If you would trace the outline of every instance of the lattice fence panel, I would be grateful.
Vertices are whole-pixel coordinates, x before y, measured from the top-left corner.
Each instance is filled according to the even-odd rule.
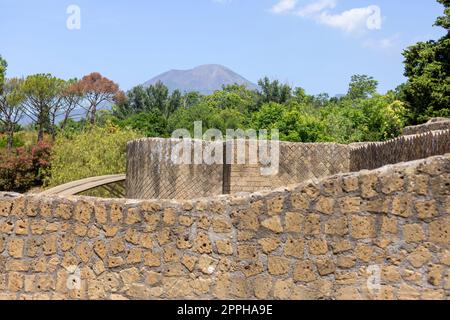
[[[350,167],[351,171],[359,171],[365,169],[372,170],[387,165],[396,163],[416,160],[433,156],[445,154],[450,152],[450,130],[425,133],[413,136],[406,136],[385,142],[379,143],[369,143],[353,149],[350,153]]]

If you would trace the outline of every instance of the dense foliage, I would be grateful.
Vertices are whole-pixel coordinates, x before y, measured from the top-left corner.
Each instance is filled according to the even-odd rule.
[[[0,151],[0,190],[6,190],[20,192],[24,192],[33,187],[40,186],[43,182],[50,167],[50,163],[51,145],[46,142],[41,142],[31,147],[20,147],[13,150],[13,152],[8,152],[4,149]]]
[[[446,33],[443,37],[436,41],[432,40],[425,42],[420,42],[415,45],[410,47],[404,52],[405,62],[405,76],[409,78],[405,85],[400,87],[404,100],[408,103],[410,120],[414,123],[419,123],[433,116],[445,116],[450,117],[450,28],[450,0],[438,0],[445,8],[444,15],[437,19],[435,25],[444,28]]]
[[[248,90],[243,86],[234,85],[225,87],[209,96],[198,96],[195,104],[186,107],[182,104],[186,96],[181,96],[181,103],[165,116],[148,98],[146,92],[151,91],[152,87],[146,90],[138,87],[131,90],[125,103],[117,107],[113,113],[128,114],[112,120],[120,126],[135,129],[150,137],[158,136],[167,137],[176,129],[187,129],[193,134],[194,121],[202,121],[203,131],[212,128],[220,129],[225,135],[227,129],[278,129],[282,140],[302,142],[333,141],[343,143],[385,140],[399,135],[405,124],[406,111],[404,103],[396,99],[395,93],[380,95],[376,93],[377,82],[368,76],[356,75],[351,80],[348,94],[341,98],[330,98],[326,95],[308,96],[302,88],[292,88],[287,85],[266,78],[260,81],[262,88],[260,92]],[[170,105],[171,95],[165,95],[160,105]],[[135,101],[138,91],[141,98]]]
[[[50,186],[55,186],[84,178],[103,175],[124,173],[126,164],[125,158],[126,154],[126,142],[140,137],[138,134],[130,130],[121,129],[112,125],[108,125],[104,127],[93,127],[71,136],[58,135],[53,148],[51,174],[46,184]]]

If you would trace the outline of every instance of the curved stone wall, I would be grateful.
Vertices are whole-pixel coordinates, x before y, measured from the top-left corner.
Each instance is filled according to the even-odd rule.
[[[447,299],[450,294],[450,154],[358,173],[342,174],[308,182],[289,188],[243,196],[221,196],[188,201],[141,201],[86,198],[48,198],[30,195],[0,195],[0,298],[13,299],[299,299]],[[367,287],[369,282],[381,285]]]
[[[179,144],[181,140],[161,139],[142,139],[129,142],[127,149],[127,198],[140,199],[186,199],[264,190],[271,190],[275,188],[304,182],[311,179],[320,179],[334,174],[357,171],[364,169],[375,169],[385,165],[425,158],[450,152],[450,129],[397,138],[385,142],[361,143],[346,145],[331,143],[300,143],[280,142],[276,154],[278,169],[275,175],[261,175],[262,164],[250,164],[249,157],[259,155],[261,151],[258,146],[251,150],[249,141],[241,141],[244,151],[229,143],[188,140],[186,140],[191,150],[190,159],[194,159],[193,151],[196,143],[204,152],[216,144],[222,152],[223,164],[174,164],[172,160],[174,147]],[[227,150],[232,150],[234,155],[233,161],[226,161]],[[244,155],[244,163],[239,164],[236,155]]]
[[[126,184],[127,198],[140,199],[189,199],[193,197],[205,197],[223,194],[223,165],[194,164],[194,144],[199,143],[201,148],[206,148],[215,142],[210,142],[195,140],[190,140],[188,143],[191,150],[189,156],[192,160],[192,164],[174,164],[172,160],[174,147],[179,144],[179,140],[155,138],[141,139],[128,142],[127,147],[127,175]],[[183,157],[183,153],[181,151],[178,156]]]
[[[314,178],[318,178],[349,171],[350,146],[331,143],[299,143],[279,142],[279,151],[276,156],[279,161],[278,172],[274,175],[262,175],[260,169],[264,167],[258,163],[252,165],[249,160],[250,141],[243,141],[244,150],[240,150],[233,144],[221,142],[210,142],[198,140],[186,140],[191,151],[189,155],[193,164],[173,164],[172,157],[177,153],[173,151],[175,146],[180,144],[180,140],[152,138],[129,141],[127,148],[127,198],[140,199],[187,199],[245,192],[253,192],[261,190],[270,190],[278,187],[301,182]],[[196,143],[204,152],[216,145],[221,149],[223,161],[219,164],[208,165],[204,163],[194,164],[194,152]],[[245,154],[245,163],[239,165],[236,154]],[[233,157],[231,162],[226,160],[227,150],[233,150]],[[252,154],[258,156],[260,151],[258,145]],[[182,158],[185,154],[181,153],[178,157]]]
[[[403,135],[412,135],[419,134],[431,131],[445,130],[449,130],[450,128],[450,119],[446,118],[435,118],[426,123],[421,125],[405,127],[403,131]]]

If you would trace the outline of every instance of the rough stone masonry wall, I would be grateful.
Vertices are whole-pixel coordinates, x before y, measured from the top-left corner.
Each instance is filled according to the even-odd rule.
[[[288,188],[245,196],[223,196],[187,201],[155,201],[106,200],[91,198],[47,198],[29,195],[22,196],[2,194],[0,198],[0,298],[7,299],[224,299],[449,299],[450,293],[450,154],[387,167],[376,170],[337,175]],[[381,287],[379,291],[369,291],[366,284],[373,266],[381,267]],[[74,266],[80,269],[81,288],[68,290],[69,271],[78,274]]]

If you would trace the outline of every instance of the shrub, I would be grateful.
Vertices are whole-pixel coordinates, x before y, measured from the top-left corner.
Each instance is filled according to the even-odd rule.
[[[52,155],[52,164],[50,176],[46,184],[51,187],[78,180],[85,178],[104,175],[125,173],[126,164],[126,145],[127,141],[139,138],[142,136],[132,130],[119,128],[112,125],[104,127],[91,127],[76,135],[70,136],[59,135],[55,142]]]
[[[42,185],[50,166],[51,145],[45,142],[41,142],[33,146],[16,148],[10,154],[5,150],[0,151],[0,190],[20,192],[25,192],[33,187]]]
[[[18,147],[23,147],[25,144],[25,142],[19,137],[15,135],[13,138],[13,147],[17,148]],[[0,135],[0,149],[3,149],[7,147],[7,139],[8,139],[6,135]]]

